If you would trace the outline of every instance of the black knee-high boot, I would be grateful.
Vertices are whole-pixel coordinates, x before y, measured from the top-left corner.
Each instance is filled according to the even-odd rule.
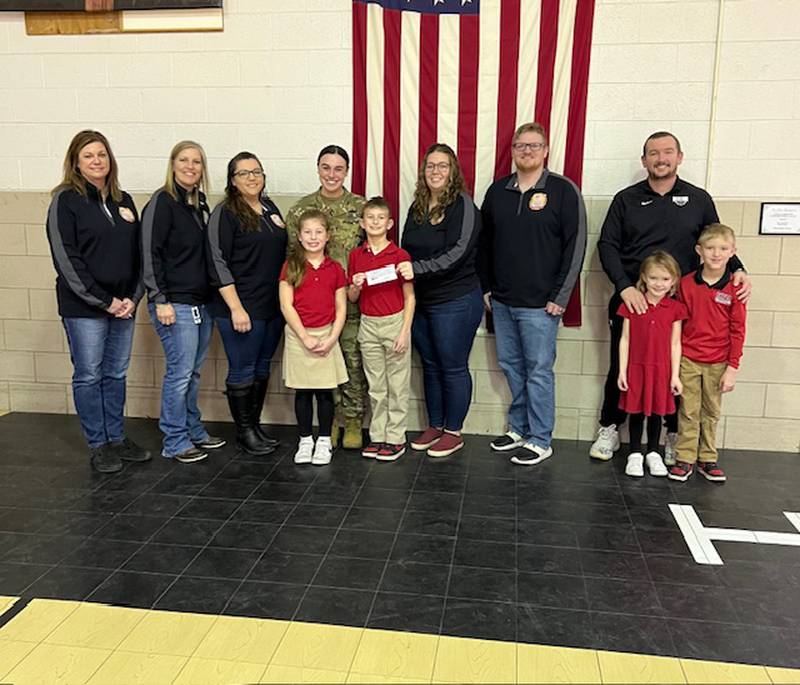
[[[235,386],[227,385],[227,395],[230,411],[236,427],[237,444],[246,453],[257,456],[263,456],[273,452],[275,448],[261,440],[253,425],[252,400],[253,386],[251,384],[244,386]]]
[[[254,428],[263,442],[272,447],[276,447],[280,444],[279,440],[267,434],[260,425],[260,418],[266,396],[269,376],[265,378],[254,380],[252,393]]]

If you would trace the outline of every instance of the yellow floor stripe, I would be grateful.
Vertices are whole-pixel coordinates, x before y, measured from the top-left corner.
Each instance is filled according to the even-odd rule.
[[[137,610],[87,603],[35,599],[0,630],[0,681],[24,685],[28,683],[71,683],[145,685],[171,683],[178,685],[217,685],[235,683],[766,683],[800,683],[800,670],[505,642],[251,618]],[[16,598],[0,596],[0,610],[7,609]]]
[[[11,596],[0,596],[0,615],[10,608],[19,598]]]

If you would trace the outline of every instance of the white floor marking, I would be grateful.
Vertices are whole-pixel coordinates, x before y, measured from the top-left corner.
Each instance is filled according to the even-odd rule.
[[[697,564],[720,565],[724,564],[712,541],[729,541],[792,546],[800,546],[800,534],[771,531],[758,531],[732,528],[704,527],[692,505],[669,504],[669,507]],[[792,512],[783,512],[793,526],[800,532],[800,513]]]

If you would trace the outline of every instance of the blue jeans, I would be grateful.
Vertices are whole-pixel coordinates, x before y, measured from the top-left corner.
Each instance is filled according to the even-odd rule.
[[[202,305],[196,307],[187,304],[173,303],[177,322],[167,327],[158,321],[154,304],[148,304],[149,312],[164,349],[166,368],[163,381],[159,427],[164,435],[162,455],[170,458],[192,447],[194,442],[201,442],[209,437],[201,421],[198,399],[201,369],[207,354],[213,327],[213,319]],[[193,310],[199,312],[201,321],[195,324]]]
[[[412,328],[412,341],[422,360],[426,408],[430,426],[455,431],[461,430],[471,402],[472,382],[468,367],[468,360],[476,332],[483,313],[483,304],[480,288],[460,297],[443,303],[417,307]]]
[[[229,365],[226,383],[235,386],[251,385],[255,379],[266,379],[269,375],[269,365],[281,338],[285,321],[279,316],[270,320],[251,320],[252,329],[246,333],[235,332],[230,317],[215,317],[215,322],[220,333]]]
[[[62,318],[69,345],[74,370],[72,380],[73,397],[84,435],[90,448],[94,448],[124,440],[123,416],[126,393],[126,375],[130,359],[134,328],[134,319],[100,318]]]
[[[508,428],[524,437],[527,442],[546,449],[550,446],[555,419],[555,379],[553,369],[556,358],[556,339],[560,317],[547,314],[544,308],[510,307],[493,299],[492,304],[498,362],[506,377],[512,398],[508,414]]]

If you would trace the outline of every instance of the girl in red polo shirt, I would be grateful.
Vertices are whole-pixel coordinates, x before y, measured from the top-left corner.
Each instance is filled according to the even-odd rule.
[[[299,217],[296,237],[299,242],[283,266],[280,277],[279,294],[281,309],[286,322],[283,361],[285,386],[296,389],[295,408],[300,436],[298,449],[294,457],[294,463],[322,465],[329,463],[332,455],[331,434],[334,412],[333,389],[349,380],[338,340],[346,318],[346,276],[341,266],[327,256],[328,226],[326,215],[318,210],[308,210]],[[312,433],[313,400],[316,396],[319,436],[315,445]]]
[[[672,256],[663,251],[655,251],[642,262],[637,286],[644,294],[649,307],[644,314],[635,314],[622,303],[617,313],[624,318],[622,336],[620,342],[620,367],[618,382],[621,393],[619,407],[629,414],[630,451],[625,471],[628,476],[640,477],[644,476],[644,461],[652,476],[667,476],[667,470],[658,451],[663,417],[675,412],[675,395],[679,395],[682,389],[678,374],[681,355],[681,321],[687,318],[686,306],[672,298],[680,280],[680,269]],[[647,453],[643,457],[641,444],[645,415],[647,419]]]

